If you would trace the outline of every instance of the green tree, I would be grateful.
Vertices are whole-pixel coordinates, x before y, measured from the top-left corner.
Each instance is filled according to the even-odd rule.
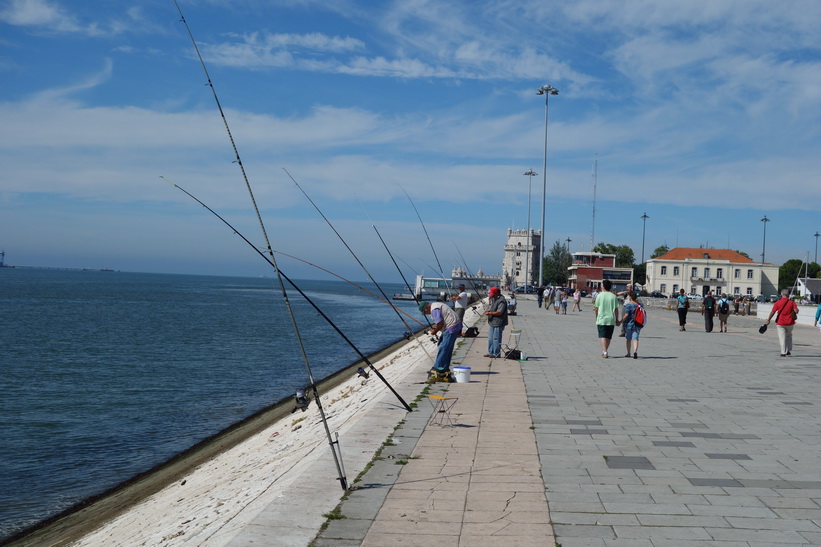
[[[634,282],[642,285],[646,284],[646,263],[641,263],[643,264],[638,264],[634,266]]]
[[[569,274],[568,269],[572,262],[572,257],[563,244],[557,240],[544,259],[544,275],[543,284],[558,285],[563,286],[567,284]]]
[[[666,245],[661,245],[654,250],[650,257],[652,259],[657,258],[662,255],[667,253],[671,249]]]
[[[779,267],[779,280],[778,289],[780,290],[786,288],[792,287],[799,275],[799,274],[803,274],[803,261],[799,259],[789,259]]]
[[[618,245],[620,246],[604,243],[598,243],[591,251],[604,254],[614,254],[616,257],[616,267],[622,267],[627,268],[633,266],[635,261],[633,249],[626,245]]]
[[[739,250],[736,250],[734,251],[741,255],[751,260],[753,259],[748,255],[748,254],[744,252]]]

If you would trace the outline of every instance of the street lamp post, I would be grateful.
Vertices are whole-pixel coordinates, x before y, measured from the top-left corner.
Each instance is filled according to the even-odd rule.
[[[541,284],[543,280],[544,256],[545,226],[546,190],[547,160],[548,136],[548,109],[550,95],[558,95],[558,90],[549,85],[543,85],[536,91],[537,95],[545,95],[545,113],[544,136],[544,151],[543,174],[543,190],[541,220],[541,231],[539,261],[539,283]]]
[[[529,258],[531,251],[531,246],[532,240],[530,235],[531,217],[530,218],[531,210],[531,197],[532,177],[538,174],[532,168],[522,174],[528,177],[528,196],[527,219],[527,235],[526,244],[525,267],[525,292],[527,292],[527,285],[529,284],[531,276],[529,270]]]
[[[766,215],[761,219],[760,219],[764,224],[763,246],[762,253],[762,264],[766,263],[765,262],[766,240],[766,224],[772,220],[768,219]]]
[[[644,263],[645,249],[645,242],[646,224],[646,220],[651,217],[649,217],[645,212],[642,216],[643,224],[642,247],[641,259],[641,263]]]
[[[821,236],[817,230],[814,236],[816,238],[815,251],[815,259],[814,261],[817,265],[818,261],[818,240],[819,236]]]
[[[572,241],[572,239],[568,237],[566,240],[567,245],[566,248],[566,249],[569,254],[569,245]]]

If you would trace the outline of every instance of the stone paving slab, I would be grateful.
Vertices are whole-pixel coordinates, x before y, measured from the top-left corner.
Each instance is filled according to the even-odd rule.
[[[523,329],[520,346],[529,357],[524,363],[484,358],[485,336],[459,344],[453,363],[472,367],[470,384],[434,385],[433,391],[460,398],[453,410],[455,427],[428,425],[432,407],[422,400],[418,411],[408,415],[394,436],[398,444],[383,451],[394,458],[405,458],[402,465],[377,461],[340,508],[347,519],[332,521],[313,546],[387,545],[440,546],[560,545],[564,547],[755,547],[789,545],[821,545],[821,337],[816,329],[796,326],[794,356],[779,359],[776,333],[758,334],[761,319],[730,316],[730,334],[702,332],[698,321],[679,333],[675,313],[654,309],[640,340],[639,359],[623,358],[624,339],[614,338],[609,359],[601,359],[591,307],[561,317],[537,308],[534,300],[524,296],[509,328]]]
[[[556,540],[562,547],[588,545],[708,546],[801,545],[821,544],[821,501],[816,484],[821,478],[821,339],[816,329],[796,326],[793,356],[780,359],[776,337],[757,333],[761,320],[730,316],[729,334],[706,333],[696,324],[688,324],[688,330],[679,333],[675,314],[655,309],[641,337],[638,359],[624,358],[625,339],[613,338],[609,359],[601,359],[592,312],[559,316],[536,309],[535,302],[520,302],[521,347],[532,359],[522,365]]]

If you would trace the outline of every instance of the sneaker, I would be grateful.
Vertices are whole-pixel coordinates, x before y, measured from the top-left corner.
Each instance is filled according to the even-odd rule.
[[[634,352],[633,355],[633,359],[637,359],[637,352]]]
[[[791,352],[789,351],[787,351],[786,355],[789,356],[791,356]]]
[[[603,352],[602,354],[602,358],[609,358],[609,356],[607,352]]]

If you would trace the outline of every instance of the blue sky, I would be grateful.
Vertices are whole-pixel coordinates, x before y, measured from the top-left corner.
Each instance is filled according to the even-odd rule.
[[[531,225],[539,227],[542,201],[545,99],[534,92],[545,83],[561,91],[549,101],[546,243],[571,238],[571,250],[589,250],[593,228],[593,162],[598,161],[595,242],[630,245],[641,258],[643,214],[647,213],[645,256],[659,245],[739,249],[760,260],[766,214],[766,260],[777,263],[814,254],[821,223],[821,122],[821,1],[720,1],[444,1],[183,0],[179,2],[206,62],[235,139],[274,248],[358,280],[367,276],[286,174],[286,168],[314,200],[377,279],[400,280],[371,225],[375,225],[408,274],[430,271],[436,263],[420,224],[402,188],[414,199],[445,270],[461,264],[460,251],[471,270],[500,271],[506,229],[527,226],[528,168],[536,169],[531,194]],[[172,0],[146,0],[136,3],[53,0],[0,0],[0,246],[9,264],[253,276],[271,273],[265,263],[226,227],[189,198],[160,179],[161,175],[192,192],[260,246],[263,239],[224,127],[190,41]],[[279,265],[291,277],[328,277],[324,273],[283,257]]]

